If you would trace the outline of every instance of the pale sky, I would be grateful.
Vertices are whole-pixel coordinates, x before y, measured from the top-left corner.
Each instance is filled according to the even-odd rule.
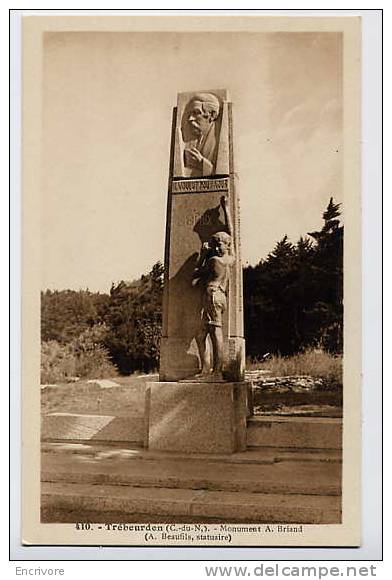
[[[342,203],[342,35],[338,33],[245,33],[67,32],[46,34],[44,48],[44,82],[43,169],[42,288],[62,289],[69,288],[108,291],[112,281],[131,280],[147,272],[158,259],[163,260],[172,109],[176,104],[177,92],[208,90],[227,88],[233,103],[235,169],[238,174],[241,215],[242,261],[254,264],[266,256],[286,233],[293,243],[301,236],[322,226],[321,215],[331,197]]]

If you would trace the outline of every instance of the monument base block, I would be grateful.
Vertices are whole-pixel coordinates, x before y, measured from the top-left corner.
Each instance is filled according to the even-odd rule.
[[[162,337],[161,341],[160,358],[160,381],[165,382],[172,382],[181,380],[196,374],[199,370],[200,365],[198,352],[195,341],[191,341],[184,338]],[[224,340],[224,360],[223,371],[225,380],[235,383],[240,383],[244,381],[245,369],[245,341],[243,337],[230,337]]]
[[[151,450],[168,451],[187,453],[204,453],[227,454],[245,450],[246,446],[246,426],[248,411],[248,396],[249,384],[245,382],[234,383],[222,382],[213,383],[191,382],[151,382],[146,385],[146,430],[145,447]]]

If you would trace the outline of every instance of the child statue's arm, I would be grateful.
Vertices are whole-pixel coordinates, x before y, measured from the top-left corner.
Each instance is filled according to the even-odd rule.
[[[230,212],[228,208],[229,201],[227,196],[222,196],[220,200],[224,215],[226,228],[227,228],[227,232],[231,237],[231,242],[230,247],[229,254],[234,257],[235,256],[234,243],[234,238],[233,233],[234,233],[232,220]]]

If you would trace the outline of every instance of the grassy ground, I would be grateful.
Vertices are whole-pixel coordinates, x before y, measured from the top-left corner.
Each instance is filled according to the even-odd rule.
[[[148,376],[132,375],[128,377],[114,377],[113,381],[119,384],[119,386],[107,389],[101,388],[98,384],[85,381],[69,384],[60,384],[53,387],[47,387],[42,390],[41,397],[41,410],[43,414],[58,412],[65,413],[110,415],[119,416],[143,416],[145,400],[145,384],[148,380],[152,380],[153,375]]]
[[[306,414],[328,416],[340,416],[342,407],[342,357],[336,357],[324,352],[315,350],[288,357],[273,356],[263,362],[252,362],[247,365],[247,370],[264,370],[262,377],[309,376],[323,381],[311,389],[294,389],[290,386],[263,386],[262,380],[254,382],[260,386],[253,391],[256,414]],[[116,376],[112,379],[118,386],[110,388],[102,388],[98,384],[81,380],[75,383],[65,383],[42,388],[41,407],[43,414],[59,412],[66,413],[108,415],[128,417],[143,417],[144,411],[146,382],[158,380],[158,375],[135,374],[125,377]]]
[[[320,378],[324,380],[324,385],[341,387],[342,383],[343,359],[341,355],[335,356],[324,351],[320,350],[309,350],[293,356],[285,357],[273,355],[266,360],[261,362],[247,362],[247,369],[252,370],[266,370],[270,376],[280,377],[285,376],[309,376],[315,378]]]

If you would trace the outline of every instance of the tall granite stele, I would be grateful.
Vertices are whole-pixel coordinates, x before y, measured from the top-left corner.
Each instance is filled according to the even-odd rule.
[[[148,383],[146,401],[146,445],[149,449],[201,453],[230,453],[245,449],[248,384],[244,382],[245,356],[245,344],[243,332],[242,272],[240,254],[240,234],[239,203],[233,159],[232,108],[226,90],[204,90],[190,93],[180,93],[173,116],[168,194],[165,252],[165,274],[160,369],[159,382]]]

